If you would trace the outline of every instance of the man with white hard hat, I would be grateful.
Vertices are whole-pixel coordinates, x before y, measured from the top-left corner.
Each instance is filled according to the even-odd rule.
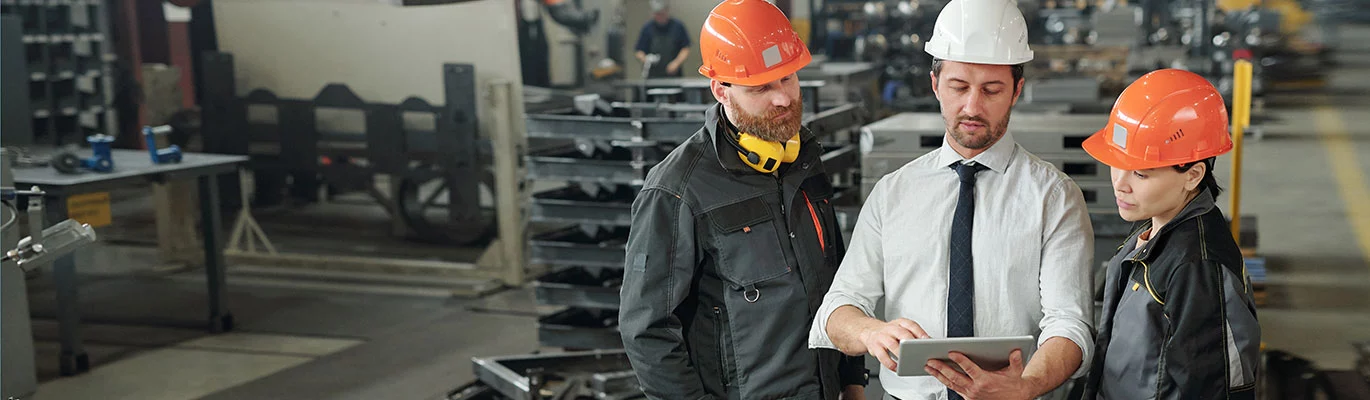
[[[1012,0],[952,0],[940,14],[925,50],[935,58],[930,77],[947,126],[943,145],[882,178],[865,201],[844,259],[812,325],[810,347],[834,348],[850,355],[869,354],[881,360],[880,382],[889,397],[899,399],[1020,399],[1065,396],[1062,384],[1087,372],[1092,349],[1091,304],[1093,233],[1081,190],[1066,175],[1022,148],[1007,131],[1011,111],[1023,88],[1023,65],[1032,59],[1024,18]],[[956,351],[942,356],[952,362],[918,359],[896,360],[902,340],[961,337],[1001,337],[1032,335],[1037,342],[1029,358],[1021,350],[1007,353],[1008,367],[980,366]],[[918,363],[910,368],[926,376],[900,376],[895,372],[899,361]],[[875,318],[877,304],[883,301],[885,322]]]

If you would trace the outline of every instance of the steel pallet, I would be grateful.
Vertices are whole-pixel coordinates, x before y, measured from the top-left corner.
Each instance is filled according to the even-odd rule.
[[[617,328],[617,310],[597,310],[578,308],[570,308],[560,312],[539,318],[538,325],[538,339],[541,346],[571,349],[611,349],[624,347]]]
[[[623,268],[625,257],[626,231],[623,236],[606,239],[601,239],[589,237],[577,227],[572,227],[535,236],[531,239],[531,259],[533,263],[561,266],[575,266],[609,268]]]
[[[627,227],[631,225],[631,214],[632,196],[636,194],[630,191],[628,198],[595,198],[578,189],[572,187],[541,192],[533,195],[530,219],[535,222],[579,224],[590,224]]]
[[[642,395],[636,384],[636,377],[632,373],[632,366],[623,350],[595,350],[552,354],[538,354],[472,358],[473,369],[480,382],[489,386],[511,400],[540,400],[546,398],[544,392],[565,393],[582,388],[575,386],[587,386],[593,393],[592,397],[605,400],[633,398]]]
[[[535,296],[539,304],[568,306],[591,309],[610,309],[615,310],[619,308],[619,287],[622,282],[622,270],[603,270],[597,275],[584,268],[565,269],[547,274],[537,280],[534,284]]]

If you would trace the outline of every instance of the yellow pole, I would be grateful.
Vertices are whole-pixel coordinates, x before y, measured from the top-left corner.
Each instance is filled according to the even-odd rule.
[[[1230,199],[1231,229],[1234,240],[1240,244],[1240,225],[1241,171],[1243,156],[1243,145],[1244,129],[1250,125],[1252,66],[1248,60],[1237,60],[1234,67],[1234,87],[1232,97],[1231,132],[1234,144],[1232,170],[1232,181]]]

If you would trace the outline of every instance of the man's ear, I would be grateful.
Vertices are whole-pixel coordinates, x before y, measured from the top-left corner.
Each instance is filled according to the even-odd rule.
[[[727,90],[727,86],[724,86],[723,83],[717,80],[711,80],[711,91],[716,100],[721,104],[725,106],[731,106]]]
[[[935,98],[940,101],[940,96],[936,74],[933,72],[928,72],[931,80],[931,86],[934,93]]]
[[[1016,106],[1017,101],[1020,99],[1022,92],[1023,86],[1024,88],[1025,79],[1022,79],[1017,82],[1015,90],[1013,99],[1012,106]]]

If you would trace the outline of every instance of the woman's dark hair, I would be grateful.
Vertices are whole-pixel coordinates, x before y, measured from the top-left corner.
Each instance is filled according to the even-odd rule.
[[[1198,190],[1208,189],[1215,199],[1221,194],[1222,189],[1217,183],[1214,174],[1214,167],[1216,158],[1211,157],[1200,161],[1172,166],[1175,170],[1181,173],[1188,172],[1195,164],[1202,163],[1206,165],[1205,172],[1197,188]]]

